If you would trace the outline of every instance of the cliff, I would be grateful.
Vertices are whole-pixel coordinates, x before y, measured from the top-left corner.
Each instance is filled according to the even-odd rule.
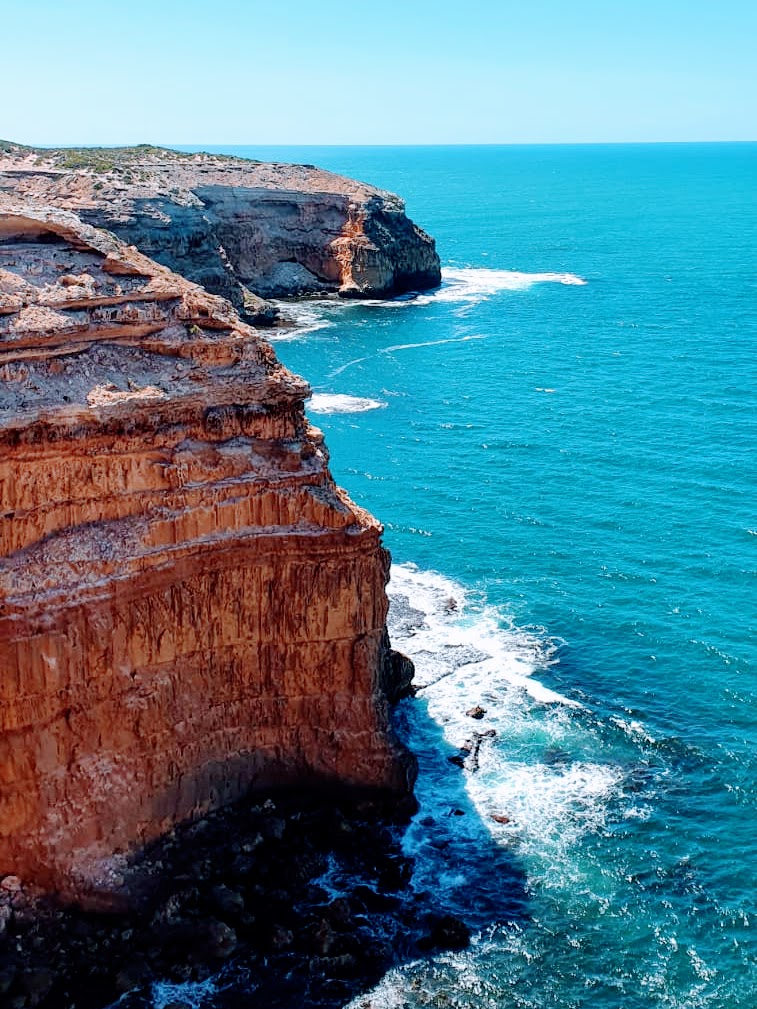
[[[250,787],[333,781],[403,793],[412,781],[413,763],[395,741],[388,724],[388,699],[406,687],[407,669],[389,650],[385,627],[388,562],[377,522],[334,485],[321,435],[307,423],[302,407],[309,387],[279,364],[267,342],[241,321],[231,306],[65,211],[18,204],[0,195],[0,876],[9,872],[75,898],[118,889],[129,854],[175,824],[232,801]]]
[[[74,211],[87,223],[108,229],[154,259],[229,300],[253,322],[271,322],[277,309],[261,299],[320,292],[336,292],[345,297],[385,297],[439,285],[440,267],[433,240],[407,218],[403,202],[395,195],[307,165],[269,164],[210,154],[186,154],[149,146],[117,149],[43,150],[0,142],[0,192]]]

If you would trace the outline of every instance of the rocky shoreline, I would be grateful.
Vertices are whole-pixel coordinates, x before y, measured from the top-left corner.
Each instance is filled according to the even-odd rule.
[[[411,663],[391,650],[385,628],[388,557],[380,542],[381,526],[333,486],[321,437],[302,414],[307,385],[280,367],[271,350],[227,305],[86,222],[104,224],[128,238],[164,212],[130,191],[156,178],[124,177],[124,165],[58,164],[60,157],[0,143],[0,407],[7,444],[0,596],[6,666],[17,674],[0,722],[6,781],[0,814],[0,1004],[6,1009],[145,1009],[154,983],[205,983],[222,974],[207,1009],[242,1005],[335,1007],[374,984],[392,964],[434,948],[465,946],[469,930],[408,887],[412,866],[400,849],[401,832],[413,810],[414,759],[392,735],[387,709],[410,691]],[[293,259],[265,233],[255,240],[273,248],[266,295],[330,290],[346,297],[385,295],[438,282],[434,243],[409,221],[396,197],[299,165],[281,203],[281,166],[255,166],[258,202],[309,219],[325,212],[329,225]],[[204,221],[211,197],[193,192],[198,173],[218,203],[234,192],[239,165],[206,156],[176,157],[188,174],[166,201]],[[179,257],[178,270],[226,294],[250,319],[255,296],[235,266],[209,267],[203,246],[200,273]],[[188,600],[210,613],[214,647],[197,641]],[[264,605],[239,582],[225,603],[221,590],[244,566]],[[38,670],[41,655],[61,679],[57,687]],[[291,606],[298,589],[307,600],[307,619]],[[174,253],[178,234],[172,216],[165,234]],[[313,253],[322,278],[302,264]],[[142,234],[140,248],[162,259]],[[171,1009],[190,1005],[177,994]]]
[[[154,982],[181,984],[216,978],[202,1004],[210,1009],[229,1009],[233,1006],[306,1006],[316,1009],[334,1009],[377,982],[393,964],[441,948],[463,948],[470,936],[463,922],[432,912],[428,894],[414,894],[407,887],[413,865],[399,847],[403,826],[414,810],[414,800],[392,801],[368,794],[276,793],[254,796],[174,831],[144,850],[135,865],[143,890],[132,907],[95,913],[64,906],[23,886],[14,876],[0,880],[0,1004],[10,1009],[103,1009],[117,1000],[123,1009],[146,1009],[153,1004],[151,992]],[[179,988],[170,1004],[173,1009],[190,1009]]]
[[[440,264],[433,239],[406,216],[404,202],[393,193],[307,165],[268,163],[209,153],[190,154],[157,147],[54,149],[34,148],[0,140],[0,194],[75,212],[85,223],[110,231],[152,259],[231,302],[246,322],[262,327],[278,322],[279,308],[268,299],[334,292],[344,298],[389,297],[410,291],[432,288],[441,283]]]

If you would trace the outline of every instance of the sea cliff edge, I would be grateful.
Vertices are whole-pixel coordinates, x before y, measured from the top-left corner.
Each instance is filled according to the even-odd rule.
[[[189,154],[156,147],[57,149],[32,148],[0,140],[0,191],[18,198],[73,211],[86,223],[107,229],[163,265],[229,300],[248,322],[262,326],[275,322],[279,309],[266,299],[329,292],[352,298],[386,297],[440,285],[440,264],[433,239],[407,218],[403,201],[393,193],[307,165],[268,163],[208,153]]]
[[[0,657],[2,700],[0,707],[0,870],[75,901],[96,904],[128,891],[131,854],[174,826],[232,802],[253,787],[330,783],[406,795],[413,783],[413,759],[395,740],[389,722],[389,701],[407,690],[411,668],[390,650],[386,628],[388,562],[379,524],[332,482],[322,436],[304,417],[308,385],[281,366],[268,343],[228,304],[62,209],[20,204],[0,195]]]

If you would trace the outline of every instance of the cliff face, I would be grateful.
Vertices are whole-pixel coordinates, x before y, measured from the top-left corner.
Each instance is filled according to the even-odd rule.
[[[74,897],[117,888],[124,855],[176,823],[233,800],[250,786],[327,780],[405,792],[412,779],[412,763],[390,733],[387,707],[408,671],[389,650],[385,629],[387,563],[377,522],[333,484],[320,434],[302,413],[308,386],[279,365],[269,345],[240,320],[230,306],[64,211],[17,205],[0,196],[0,874],[13,873]]]
[[[433,240],[406,217],[402,200],[390,193],[308,166],[268,164],[206,154],[188,155],[151,147],[77,152],[33,150],[6,144],[0,155],[0,191],[75,211],[86,222],[112,231],[159,262],[232,301],[236,308],[263,322],[271,320],[276,310],[259,299],[334,290],[346,297],[383,297],[439,285],[440,267]]]

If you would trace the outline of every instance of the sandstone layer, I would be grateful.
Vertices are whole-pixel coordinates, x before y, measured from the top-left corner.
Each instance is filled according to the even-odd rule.
[[[321,433],[308,424],[302,408],[309,387],[279,364],[268,343],[241,321],[231,306],[65,211],[17,204],[0,195],[0,869],[76,898],[119,888],[120,870],[131,851],[178,823],[227,803],[252,787],[327,781],[405,793],[412,782],[412,763],[390,733],[387,704],[406,684],[408,669],[389,649],[385,628],[388,557],[381,544],[379,524],[333,484]]]
[[[440,262],[432,239],[406,217],[403,201],[393,194],[310,166],[264,163],[210,154],[186,154],[148,146],[120,149],[43,150],[0,142],[0,191],[74,211],[87,223],[108,229],[154,259],[229,300],[253,322],[271,321],[277,309],[262,299],[332,291],[346,297],[385,297],[440,284]]]

